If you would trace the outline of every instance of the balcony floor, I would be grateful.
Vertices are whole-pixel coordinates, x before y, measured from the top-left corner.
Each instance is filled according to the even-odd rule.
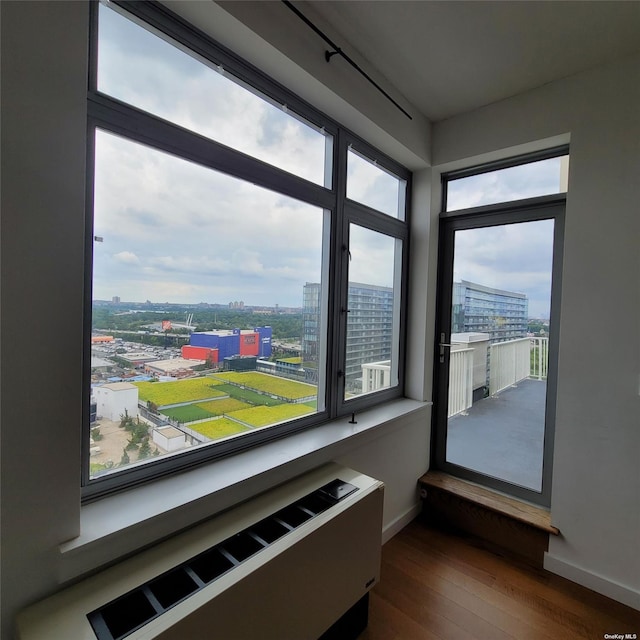
[[[448,422],[447,449],[447,461],[537,491],[541,489],[543,446],[544,441],[546,382],[529,379],[518,382],[517,386],[506,389],[495,396],[479,400],[468,410],[467,415],[459,414],[450,418]]]

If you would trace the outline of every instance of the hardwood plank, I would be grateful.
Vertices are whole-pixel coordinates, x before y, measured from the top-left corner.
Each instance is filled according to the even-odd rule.
[[[370,597],[370,603],[369,624],[364,633],[359,636],[358,640],[444,640],[427,630],[382,596],[377,594],[375,588]]]
[[[485,508],[554,535],[559,535],[559,530],[551,524],[550,513],[544,509],[495,492],[488,489],[438,471],[429,471],[419,479],[419,484],[428,489],[432,488],[450,493],[475,504],[481,505]]]
[[[554,616],[536,606],[531,606],[531,602],[524,602],[519,598],[496,587],[499,583],[497,577],[490,585],[469,574],[464,567],[453,567],[447,563],[447,559],[434,554],[426,554],[407,546],[399,552],[407,557],[394,559],[401,565],[406,561],[414,562],[414,554],[422,555],[419,561],[424,581],[431,582],[438,578],[438,588],[450,597],[462,602],[479,616],[517,638],[553,639],[571,632],[587,637],[589,630],[577,616]]]
[[[606,633],[640,634],[640,612],[625,606],[545,571],[498,555],[476,545],[472,539],[450,534],[414,521],[383,547],[381,579],[371,593],[369,627],[358,640],[502,640],[601,639]]]
[[[640,622],[640,613],[619,603],[546,571],[542,569],[534,569],[509,557],[505,558],[488,552],[483,548],[476,545],[473,539],[444,534],[436,530],[426,528],[415,522],[402,532],[405,536],[398,538],[399,543],[406,537],[426,553],[437,553],[446,558],[454,567],[458,566],[485,584],[515,600],[519,600],[545,611],[546,616],[554,612],[549,607],[560,606],[563,612],[570,612],[581,618],[590,619],[597,613],[603,624],[608,624],[613,626],[628,619],[630,613]]]
[[[437,634],[447,638],[460,638],[490,640],[518,640],[528,638],[538,640],[539,636],[530,635],[526,636],[515,633],[515,628],[504,630],[508,625],[502,624],[497,611],[483,617],[479,612],[479,607],[470,606],[471,595],[462,593],[452,594],[442,587],[442,581],[432,579],[427,581],[412,578],[416,570],[412,563],[394,558],[393,564],[385,567],[385,578],[388,588],[393,589],[397,598],[397,591],[403,591],[404,603],[410,601],[413,607],[425,608],[417,614],[412,612],[412,616],[428,629],[434,628]],[[539,640],[549,640],[545,637]]]
[[[422,594],[414,590],[400,578],[392,573],[386,572],[385,578],[380,584],[379,594],[388,601],[393,603],[395,607],[399,609],[414,623],[422,629],[422,634],[430,638],[446,640],[452,637],[461,640],[475,640],[475,636],[454,622],[444,617],[438,607]]]

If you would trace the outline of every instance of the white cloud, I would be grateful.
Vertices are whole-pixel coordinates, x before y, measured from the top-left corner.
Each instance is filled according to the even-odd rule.
[[[395,239],[380,233],[351,224],[350,231],[350,246],[349,281],[388,287],[393,287],[395,262]]]
[[[134,253],[127,251],[123,251],[118,253],[113,256],[115,260],[121,263],[132,265],[138,265],[140,262],[139,258]]]
[[[350,151],[348,157],[347,196],[352,199],[383,212],[394,217],[398,217],[398,206],[399,190],[404,187],[404,183],[390,174]]]
[[[448,182],[447,209],[450,211],[550,194],[558,193],[560,188],[560,158],[553,158],[545,160],[472,176]]]

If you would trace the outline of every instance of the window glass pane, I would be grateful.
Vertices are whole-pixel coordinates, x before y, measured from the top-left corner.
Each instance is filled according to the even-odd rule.
[[[318,375],[307,375],[301,357],[303,295],[305,282],[323,283],[323,246],[329,220],[326,211],[102,131],[96,132],[91,380],[92,384],[91,477],[125,465],[247,433],[324,410],[324,392],[318,393]],[[322,340],[315,359],[325,358]]]
[[[570,156],[566,155],[471,176],[447,181],[447,211],[451,211],[479,206],[560,193],[567,191],[568,165]]]
[[[406,182],[391,174],[374,163],[349,149],[348,156],[347,197],[396,218],[404,219],[405,198],[406,190]]]
[[[446,461],[536,491],[541,492],[548,365],[554,225],[553,219],[455,231],[454,270],[450,348]]]
[[[349,271],[345,374],[345,399],[398,385],[398,316],[400,290],[398,276],[401,252],[401,241],[383,234],[351,224],[349,249],[350,253]]]
[[[228,72],[161,38],[107,7],[100,5],[99,20],[98,85],[99,91],[202,135],[320,185],[330,187],[330,167],[332,138],[279,105],[274,105],[232,77]]]

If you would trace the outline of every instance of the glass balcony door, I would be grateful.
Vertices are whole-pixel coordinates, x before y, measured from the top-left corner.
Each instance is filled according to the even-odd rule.
[[[553,355],[556,349],[557,308],[563,204],[546,202],[542,205],[510,210],[488,208],[465,215],[447,215],[441,221],[439,285],[439,319],[435,359],[435,461],[438,468],[540,504],[548,504],[555,401],[555,369]]]

